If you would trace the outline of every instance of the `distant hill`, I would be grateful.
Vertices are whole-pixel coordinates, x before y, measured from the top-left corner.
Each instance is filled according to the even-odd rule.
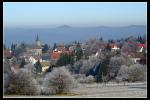
[[[59,28],[71,28],[71,26],[67,25],[63,25],[61,26],[57,27]]]
[[[99,27],[91,27],[85,28],[87,27],[81,28],[81,27],[79,28],[71,27],[67,25],[62,25],[62,26],[55,28],[34,28],[4,28],[4,42],[6,45],[10,45],[13,41],[13,43],[24,41],[28,43],[33,43],[35,42],[35,38],[37,33],[39,34],[39,37],[42,43],[52,44],[53,45],[56,41],[56,43],[63,42],[70,42],[76,40],[86,40],[90,38],[96,38],[103,37],[104,40],[113,39],[118,39],[127,37],[132,36],[134,36],[143,35],[147,33],[147,26],[141,25],[134,25],[122,27],[109,27],[105,26]]]

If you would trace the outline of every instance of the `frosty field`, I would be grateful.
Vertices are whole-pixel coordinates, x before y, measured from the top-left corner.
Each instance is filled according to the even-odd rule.
[[[146,98],[147,96],[147,84],[145,83],[126,83],[124,86],[124,83],[120,83],[118,84],[114,83],[102,84],[93,83],[91,84],[78,84],[77,87],[72,90],[71,93],[66,95],[67,94],[58,95],[42,96],[37,96],[39,97],[33,96],[24,96],[22,97],[28,98],[33,97],[38,98],[42,97],[40,98]],[[5,96],[9,98],[10,97],[16,97],[18,98],[22,96],[7,96]]]
[[[73,91],[80,94],[80,95],[76,97],[82,97],[86,98],[87,97],[91,97],[95,98],[96,97],[100,98],[109,97],[109,98],[116,97],[122,97],[127,98],[125,97],[129,98],[127,97],[131,98],[140,97],[147,97],[147,85],[144,83],[127,83],[126,82],[125,87],[123,83],[118,84],[114,84],[110,83],[108,85],[107,83],[105,87],[105,84],[88,84],[84,85],[82,83],[82,85],[80,84],[78,88]]]

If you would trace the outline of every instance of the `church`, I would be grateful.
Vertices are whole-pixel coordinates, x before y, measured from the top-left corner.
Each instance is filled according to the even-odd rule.
[[[35,55],[37,55],[41,56],[42,54],[42,48],[39,38],[37,33],[37,35],[35,44],[34,51]]]
[[[41,43],[39,39],[38,34],[37,34],[35,42],[35,44],[33,45],[28,46],[26,50],[27,50],[28,57],[29,56],[41,56],[42,54],[42,48]]]

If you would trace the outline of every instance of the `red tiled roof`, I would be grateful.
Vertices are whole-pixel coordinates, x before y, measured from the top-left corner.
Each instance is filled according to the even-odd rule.
[[[110,44],[110,47],[113,48],[116,46],[117,48],[117,45],[115,44]]]
[[[61,53],[59,52],[53,52],[51,56],[53,59],[59,59]]]
[[[64,51],[62,52],[53,52],[51,55],[52,59],[59,59],[61,54],[63,53],[64,54],[70,55],[74,52],[68,51]]]
[[[136,44],[140,47],[145,47],[145,44]]]
[[[4,56],[6,57],[10,57],[11,55],[10,50],[4,50]]]

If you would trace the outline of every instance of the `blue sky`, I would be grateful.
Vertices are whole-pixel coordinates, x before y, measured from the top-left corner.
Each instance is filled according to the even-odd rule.
[[[3,5],[3,22],[5,27],[47,27],[45,26],[52,27],[56,27],[62,25],[69,25],[75,27],[79,27],[100,26],[117,26],[138,25],[147,25],[147,3],[145,2],[131,2],[127,3],[119,2],[120,3],[114,2],[108,2],[110,3],[104,2],[85,2],[87,3],[79,2],[72,2],[74,3],[69,2],[65,3],[66,2],[58,2],[60,3],[54,2],[4,2]]]

